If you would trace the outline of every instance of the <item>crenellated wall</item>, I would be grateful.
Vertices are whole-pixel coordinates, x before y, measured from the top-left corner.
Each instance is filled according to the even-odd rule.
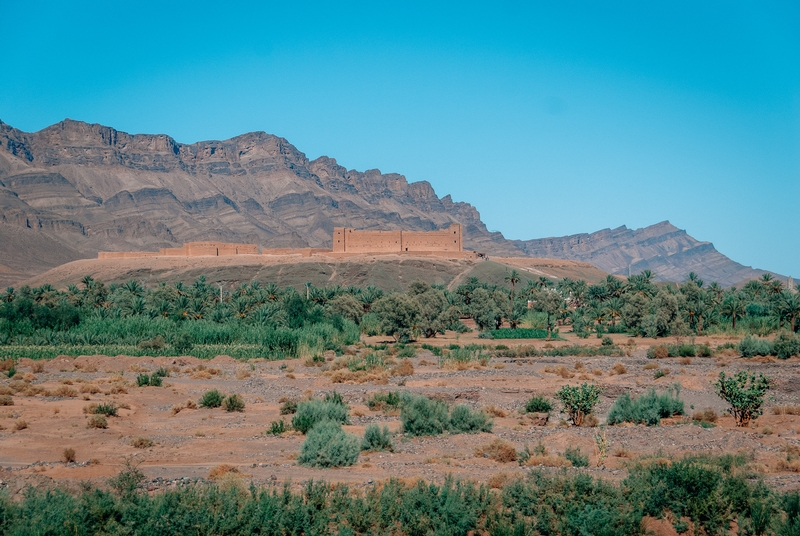
[[[224,256],[250,254],[259,254],[259,249],[257,245],[253,244],[242,244],[215,242],[189,242],[178,248],[161,248],[159,252],[98,252],[98,258],[128,258],[162,256],[176,256],[180,257],[193,256]]]

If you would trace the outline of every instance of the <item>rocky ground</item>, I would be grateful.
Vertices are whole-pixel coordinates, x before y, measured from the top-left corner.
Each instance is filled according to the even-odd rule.
[[[463,370],[440,369],[431,351],[417,349],[412,376],[387,376],[370,383],[333,383],[325,370],[331,367],[333,356],[322,366],[307,366],[303,360],[238,362],[224,355],[205,362],[194,358],[62,357],[44,363],[21,359],[16,376],[0,380],[0,394],[13,391],[13,405],[0,407],[0,485],[15,495],[30,485],[78,487],[84,480],[100,484],[120,471],[124,460],[131,457],[148,478],[147,489],[156,490],[208,479],[211,470],[222,463],[237,467],[244,478],[262,484],[303,483],[311,478],[362,485],[390,477],[443,480],[447,474],[488,482],[528,470],[515,462],[502,463],[475,454],[475,449],[499,437],[517,450],[542,444],[554,459],[568,447],[579,446],[590,458],[589,468],[567,468],[613,479],[625,478],[627,464],[641,456],[661,455],[747,453],[751,468],[777,489],[800,489],[800,477],[786,461],[787,453],[800,448],[800,415],[777,414],[777,408],[798,406],[800,361],[746,360],[734,357],[647,360],[646,349],[657,341],[639,339],[631,346],[627,337],[614,335],[615,342],[629,350],[626,357],[492,358],[487,365]],[[351,405],[351,422],[345,429],[360,436],[368,423],[385,423],[392,431],[400,431],[399,415],[370,410],[365,403],[372,392],[403,389],[476,408],[489,408],[495,415],[493,433],[451,435],[423,438],[396,436],[394,453],[363,453],[354,467],[338,469],[309,469],[294,462],[304,437],[290,432],[278,437],[266,434],[271,422],[292,417],[280,415],[281,401],[321,395],[336,389]],[[623,393],[641,394],[651,387],[661,390],[677,383],[688,414],[709,409],[720,415],[713,427],[706,428],[680,417],[663,420],[661,426],[601,426],[615,398]],[[764,415],[748,428],[736,428],[710,385],[721,371],[734,372],[743,368],[767,374],[773,381]],[[519,411],[533,394],[551,396],[562,385],[591,381],[604,388],[597,414],[600,427],[569,427],[558,405],[546,424]],[[247,404],[243,413],[189,407],[209,389],[241,394]],[[120,407],[117,417],[108,417],[108,429],[89,428],[86,405],[111,401]],[[161,387],[136,387],[136,375],[165,367],[171,371]],[[428,342],[438,345],[473,342],[511,345],[531,342],[478,340],[472,335],[449,335]],[[571,340],[560,342],[536,341],[536,345],[599,344],[599,340]],[[385,342],[383,338],[368,338],[349,353],[368,351],[363,345]],[[608,457],[601,459],[596,436],[605,436]],[[75,462],[62,461],[65,448],[75,450]],[[668,369],[669,373],[655,380],[654,371]],[[702,339],[715,347],[723,339]],[[139,449],[132,444],[140,437],[153,442],[142,441]],[[627,371],[615,374],[620,362]]]

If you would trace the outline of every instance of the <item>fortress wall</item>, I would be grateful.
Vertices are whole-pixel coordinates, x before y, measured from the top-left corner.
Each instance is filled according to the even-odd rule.
[[[460,227],[451,226],[450,228],[444,230],[429,232],[415,232],[411,231],[402,233],[402,251],[415,252],[434,251],[457,252],[461,251],[461,242]]]
[[[125,258],[155,257],[160,254],[156,252],[98,252],[98,259]]]
[[[336,227],[333,233],[333,244],[332,251],[334,252],[341,253],[345,252],[345,234],[346,228]]]
[[[402,231],[356,231],[352,229],[345,229],[345,252],[352,253],[393,252],[397,252],[401,251],[402,237]]]

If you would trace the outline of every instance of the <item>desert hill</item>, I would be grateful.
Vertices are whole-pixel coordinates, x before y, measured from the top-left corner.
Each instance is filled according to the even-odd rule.
[[[211,283],[221,283],[230,289],[240,283],[255,280],[302,288],[307,281],[318,287],[335,285],[374,286],[381,288],[402,290],[417,279],[454,288],[473,276],[492,284],[503,285],[505,276],[514,268],[520,275],[520,287],[543,276],[555,282],[564,277],[586,280],[593,283],[605,279],[607,274],[587,263],[566,260],[515,258],[496,258],[478,261],[404,255],[358,255],[336,259],[322,255],[307,257],[296,255],[239,255],[226,257],[165,257],[114,259],[87,259],[70,262],[39,275],[26,282],[33,287],[48,283],[60,288],[79,283],[82,277],[88,275],[108,283],[120,283],[133,279],[151,285],[157,282],[191,281],[203,275]]]
[[[650,267],[659,279],[682,280],[692,270],[708,281],[730,284],[761,274],[720,255],[711,244],[699,242],[666,223],[634,231],[623,228],[586,235],[526,241],[509,241],[502,234],[489,232],[473,205],[453,201],[449,195],[439,198],[427,181],[409,183],[401,174],[348,170],[328,156],[310,160],[286,140],[260,131],[225,140],[180,144],[167,135],[128,134],[102,125],[66,120],[34,133],[25,133],[0,121],[0,285],[17,284],[64,262],[96,256],[97,251],[155,250],[197,240],[255,243],[263,247],[330,247],[332,227],[343,226],[361,229],[435,230],[456,222],[463,224],[465,249],[485,252],[494,256],[539,256],[586,261],[617,275]]]

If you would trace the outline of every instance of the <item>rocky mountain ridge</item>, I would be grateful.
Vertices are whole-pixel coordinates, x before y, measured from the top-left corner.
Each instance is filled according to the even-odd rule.
[[[715,251],[710,244],[697,241],[667,223],[635,231],[623,228],[569,237],[510,242],[499,233],[490,233],[471,204],[453,201],[449,195],[439,198],[427,181],[409,183],[404,176],[394,173],[348,170],[327,156],[311,160],[284,139],[264,132],[247,133],[227,140],[180,144],[167,135],[130,134],[107,127],[68,119],[34,133],[25,133],[0,121],[0,243],[4,252],[0,265],[0,284],[15,283],[71,259],[94,257],[99,250],[152,250],[198,239],[256,243],[264,247],[329,247],[333,226],[345,226],[363,229],[435,230],[457,221],[464,226],[465,248],[503,256],[542,256],[587,261],[613,274],[649,268],[660,278],[682,280],[691,268],[707,279],[729,284],[758,275],[755,271],[737,264]]]

